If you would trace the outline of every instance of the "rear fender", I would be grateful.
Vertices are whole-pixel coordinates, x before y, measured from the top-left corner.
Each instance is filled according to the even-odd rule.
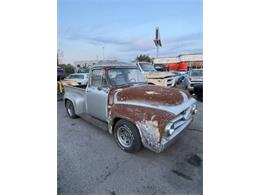
[[[74,109],[76,114],[78,115],[82,114],[86,112],[85,105],[85,100],[83,96],[78,96],[71,94],[67,94],[66,96],[66,92],[64,98],[66,104],[67,99],[68,100],[69,100],[73,103]]]

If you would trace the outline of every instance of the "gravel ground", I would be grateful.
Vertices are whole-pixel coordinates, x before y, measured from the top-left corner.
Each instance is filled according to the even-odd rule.
[[[112,136],[106,132],[88,123],[81,119],[70,119],[67,115],[62,101],[57,102],[58,118],[58,194],[95,194],[100,195],[105,194],[109,195],[138,194],[202,194],[202,158],[203,103],[197,102],[198,107],[198,111],[193,122],[176,140],[173,145],[161,153],[157,154],[143,148],[138,154],[130,154],[122,151],[116,144]]]

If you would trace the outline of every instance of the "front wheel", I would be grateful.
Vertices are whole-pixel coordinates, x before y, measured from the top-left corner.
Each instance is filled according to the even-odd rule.
[[[138,129],[137,128],[135,125],[128,121],[123,119],[120,119],[115,125],[114,131],[114,135],[116,142],[120,148],[124,151],[131,153],[133,153],[137,152],[141,149],[142,143],[141,145],[141,140]]]

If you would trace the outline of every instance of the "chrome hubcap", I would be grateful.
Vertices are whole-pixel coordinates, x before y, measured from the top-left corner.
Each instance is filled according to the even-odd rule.
[[[130,147],[132,144],[133,140],[133,136],[129,128],[125,126],[121,126],[117,131],[117,136],[118,140],[122,146],[123,145],[125,147]]]

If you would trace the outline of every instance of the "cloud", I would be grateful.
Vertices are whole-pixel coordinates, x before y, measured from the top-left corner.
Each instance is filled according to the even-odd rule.
[[[152,38],[142,37],[144,36],[134,37],[135,36],[129,37],[116,37],[106,36],[103,34],[104,30],[102,27],[95,27],[95,29],[87,29],[83,30],[87,33],[77,32],[70,32],[72,31],[66,32],[65,39],[72,41],[80,41],[89,44],[97,46],[106,45],[108,44],[113,46],[116,50],[110,52],[118,53],[121,56],[132,56],[142,54],[140,53],[147,54],[155,54],[155,46]],[[202,31],[197,33],[192,33],[184,35],[174,38],[170,37],[166,37],[162,39],[162,47],[159,52],[160,56],[166,56],[164,55],[172,56],[184,53],[195,53],[202,52],[202,48],[203,36]],[[109,50],[106,51],[109,52]]]
[[[162,39],[162,49],[164,50],[168,50],[169,52],[178,51],[182,52],[187,50],[191,51],[192,49],[201,50],[202,50],[202,37],[203,37],[202,33],[192,33],[194,34],[189,34],[175,38],[168,38]],[[128,52],[137,51],[146,52],[150,52],[155,49],[155,44],[154,46],[153,40],[141,39],[134,41],[127,47],[122,49],[122,51]]]

